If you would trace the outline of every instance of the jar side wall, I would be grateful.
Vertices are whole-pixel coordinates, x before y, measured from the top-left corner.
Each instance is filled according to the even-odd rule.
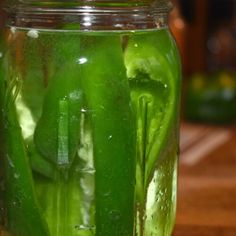
[[[8,79],[17,82],[8,92],[19,91],[15,96],[15,106],[17,113],[17,121],[21,128],[21,137],[28,159],[42,157],[38,163],[32,163],[28,170],[32,175],[33,186],[36,194],[36,201],[44,213],[43,219],[49,226],[49,231],[46,235],[55,236],[55,224],[65,225],[61,232],[71,232],[71,236],[82,234],[88,236],[94,231],[100,219],[96,214],[97,204],[103,202],[100,197],[107,199],[108,209],[106,213],[102,212],[102,216],[107,215],[110,224],[106,224],[108,230],[99,228],[100,233],[104,230],[103,236],[110,236],[109,229],[114,231],[117,221],[120,226],[123,219],[134,219],[132,211],[132,203],[127,207],[121,204],[120,211],[116,211],[116,201],[112,201],[112,195],[117,200],[116,192],[125,205],[124,194],[129,198],[129,204],[135,196],[132,189],[134,176],[128,181],[133,168],[131,160],[136,159],[136,167],[135,204],[137,219],[136,226],[137,236],[149,236],[152,231],[154,236],[164,236],[160,232],[165,232],[165,236],[169,236],[172,227],[175,209],[175,189],[177,145],[178,140],[177,129],[179,98],[179,66],[174,42],[166,29],[148,31],[118,32],[112,31],[100,33],[93,32],[69,31],[61,32],[15,28],[9,31],[9,65],[8,70],[13,77]],[[103,114],[105,124],[112,123],[104,144],[112,146],[120,135],[125,137],[115,152],[110,154],[115,159],[102,167],[105,173],[115,176],[109,169],[113,170],[120,178],[115,178],[117,184],[109,185],[110,191],[103,192],[101,197],[96,190],[98,174],[97,169],[96,155],[100,155],[101,148],[94,152],[95,148],[99,148],[96,137],[92,137],[94,130],[104,126],[104,122],[93,120],[97,116]],[[72,119],[68,118],[66,100],[74,98],[77,105],[82,94],[86,94],[88,90],[77,91],[86,75],[95,79],[105,73],[109,73],[112,81],[106,78],[106,89],[100,91],[101,83],[92,88],[103,96],[107,95],[103,105],[98,95],[95,102],[87,100],[78,110],[73,105],[74,99],[69,105]],[[67,154],[61,156],[63,163],[72,162],[70,176],[57,174],[61,167],[55,167],[56,163],[54,157],[58,150],[52,151],[58,137],[55,130],[55,124],[59,127],[60,133],[65,139],[67,131],[76,139],[81,139],[80,143],[71,142],[69,147],[60,146],[60,151],[73,153],[74,157],[70,159]],[[51,132],[50,139],[44,138],[40,139],[34,138],[39,122],[43,115],[53,114],[40,123],[50,122],[51,128],[46,129],[38,136],[43,136],[46,132]],[[125,145],[123,141],[130,137],[130,144],[133,139],[128,131],[133,129],[132,124],[126,125],[127,117],[135,124],[137,156],[130,158],[129,154],[134,152],[132,145]],[[133,230],[132,224],[124,223],[125,227],[117,227],[117,235],[131,236],[129,230]],[[122,52],[123,56],[113,57],[113,63],[108,61],[109,50],[113,51],[113,43],[121,48],[115,54]],[[61,127],[68,127],[67,118],[72,125],[75,119],[80,126],[72,126],[80,130],[78,138],[70,126],[68,131]],[[68,213],[67,221],[61,221],[60,215],[66,208]],[[114,103],[110,111],[103,111],[108,101]],[[96,55],[100,55],[106,62],[104,66],[100,65]],[[151,207],[155,214],[155,218],[158,222],[158,230],[152,219]],[[116,160],[121,152],[123,157],[127,158],[127,163]],[[100,104],[100,111],[89,107],[88,104]],[[155,194],[161,194],[162,199],[159,203],[155,201]],[[88,70],[82,69],[94,61],[93,68]],[[24,222],[20,225],[16,221],[17,227],[23,227],[22,232],[27,229]],[[54,205],[57,201],[66,202],[70,204]],[[119,123],[123,124],[122,129],[114,128],[114,123],[119,127]],[[10,168],[12,164],[6,157],[6,164]],[[11,205],[5,207],[12,207],[19,210],[19,205]],[[13,170],[12,174],[17,181],[18,176]],[[65,188],[73,194],[66,195]],[[133,116],[128,115],[132,106]],[[76,152],[70,151],[72,147],[76,147]],[[44,143],[44,148],[40,148],[40,143]],[[9,215],[8,223],[13,221]],[[109,121],[108,117],[113,117],[113,121]],[[99,184],[104,186],[104,179]],[[93,114],[92,120],[87,118]],[[61,206],[62,212],[57,211]],[[89,122],[95,122],[95,126]],[[99,71],[102,66],[103,72]],[[51,108],[47,109],[49,103]]]

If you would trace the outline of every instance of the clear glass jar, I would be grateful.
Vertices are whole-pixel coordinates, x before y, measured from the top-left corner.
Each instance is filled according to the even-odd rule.
[[[1,135],[3,145],[1,162],[4,167],[1,189],[2,205],[2,228],[4,235],[19,236],[170,236],[174,225],[176,202],[176,174],[178,150],[178,134],[180,83],[180,63],[175,43],[167,27],[166,20],[169,7],[167,1],[32,1],[19,1],[9,0],[6,6],[8,17],[5,58],[3,63],[4,73],[1,77],[1,117]]]

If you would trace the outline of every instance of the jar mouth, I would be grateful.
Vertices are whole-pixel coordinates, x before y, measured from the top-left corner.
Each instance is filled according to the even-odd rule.
[[[79,30],[129,30],[148,29],[161,28],[167,26],[167,14],[170,10],[170,6],[166,0],[161,0],[157,1],[154,1],[152,5],[144,2],[133,3],[131,4],[120,1],[113,2],[112,4],[102,1],[97,2],[93,1],[86,1],[83,3],[73,2],[67,3],[69,2],[42,2],[28,1],[27,3],[19,2],[11,6],[7,5],[6,4],[5,9],[8,15],[8,25],[17,27],[36,28],[56,29],[60,29],[62,24],[74,23],[79,22]]]
[[[130,12],[139,12],[146,11],[160,13],[167,13],[171,9],[171,5],[169,1],[163,0],[156,0],[151,3],[147,0],[141,1],[123,2],[125,1],[110,1],[109,3],[106,1],[86,0],[88,1],[72,1],[68,2],[62,1],[34,1],[17,1],[13,4],[5,4],[5,10],[10,13],[24,13],[22,12],[29,13],[39,13],[43,14],[44,13],[61,14],[68,13],[72,14],[89,13],[96,13],[100,12],[109,13],[117,12],[121,13]]]

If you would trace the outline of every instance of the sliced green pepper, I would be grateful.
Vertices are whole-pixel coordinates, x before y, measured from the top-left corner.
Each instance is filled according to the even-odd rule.
[[[176,129],[177,120],[175,118],[178,111],[179,85],[180,68],[178,63],[176,64],[175,59],[177,55],[176,49],[167,30],[160,30],[148,36],[144,33],[139,33],[129,36],[128,44],[125,50],[125,63],[131,89],[132,104],[135,111],[137,132],[137,156],[136,179],[136,193],[138,213],[139,230],[141,236],[144,229],[144,224],[145,208],[148,186],[153,177],[155,169],[158,164],[161,160],[172,148],[171,140],[173,140],[173,137],[177,138]],[[174,54],[169,56],[170,51]]]
[[[135,174],[135,131],[130,100],[130,95],[129,86],[124,65],[121,44],[119,35],[108,34],[103,36],[95,35],[88,36],[81,47],[84,64],[81,64],[81,69],[82,83],[88,106],[88,114],[91,121],[94,150],[95,180],[95,212],[96,236],[129,236],[133,235],[134,223],[134,196]]]
[[[59,71],[56,75],[51,85],[49,85],[48,92],[46,96],[42,115],[36,127],[34,140],[37,148],[42,155],[49,160],[59,165],[68,165],[72,163],[74,156],[79,144],[79,131],[81,108],[82,93],[80,89],[79,73],[77,73],[78,70],[74,67],[68,66]]]
[[[177,103],[178,104],[180,88],[179,80],[175,78],[180,77],[180,68],[178,62],[176,67],[176,64],[174,60],[178,55],[175,47],[167,30],[161,30],[149,36],[139,34],[130,36],[128,44],[125,53],[125,62],[128,76],[131,88],[131,94],[133,106],[136,111],[136,122],[138,133],[138,146],[146,150],[140,150],[138,155],[142,155],[137,160],[142,162],[146,166],[144,173],[146,185],[150,181],[157,158],[165,145],[172,130],[173,119],[178,109]],[[171,57],[166,57],[170,51],[176,54]],[[156,39],[158,39],[159,44],[156,43]],[[172,71],[168,69],[172,67]]]
[[[55,236],[80,235],[89,235],[78,229],[83,222],[81,218],[81,213],[83,205],[81,198],[80,175],[78,163],[80,160],[77,154],[78,150],[83,144],[80,138],[83,127],[83,118],[81,118],[83,111],[82,107],[83,97],[83,93],[81,87],[80,64],[79,60],[80,50],[80,43],[78,35],[68,32],[64,33],[53,33],[49,35],[47,41],[50,39],[54,46],[50,53],[50,57],[52,62],[48,64],[48,70],[51,74],[48,78],[48,83],[41,116],[37,124],[34,136],[34,140],[36,148],[43,157],[48,161],[52,162],[54,166],[57,166],[53,181],[44,178],[36,177],[35,179],[38,195],[50,229],[51,235]],[[45,171],[44,175],[48,174]]]
[[[42,157],[37,151],[35,147],[32,139],[31,138],[28,140],[26,140],[27,148],[28,146],[27,151],[32,170],[44,176],[45,177],[52,179],[52,180],[55,179],[56,171],[56,169],[54,165]]]
[[[45,88],[48,82],[49,75],[50,73],[46,66],[50,57],[50,50],[46,51],[50,46],[51,41],[45,39],[43,35],[40,35],[40,41],[36,38],[28,37],[24,32],[17,32],[12,43],[17,48],[10,47],[15,55],[16,60],[15,63],[15,70],[19,73],[18,75],[22,82],[22,84],[19,98],[17,100],[16,107],[18,107],[17,113],[22,130],[23,136],[25,140],[32,170],[52,179],[55,170],[51,163],[42,157],[42,155],[38,154],[33,141],[33,136],[36,125],[40,117],[42,111],[43,99],[45,95]],[[43,45],[38,42],[46,42]]]
[[[6,185],[5,194],[5,205],[7,213],[7,225],[11,233],[15,236],[35,235],[36,236],[49,235],[48,229],[46,223],[43,218],[36,196],[29,162],[23,140],[20,126],[19,125],[15,108],[14,101],[17,97],[17,91],[19,91],[19,83],[12,81],[7,87],[4,92],[5,96],[4,103],[3,114],[1,114],[4,118],[4,141],[5,163],[5,187]]]
[[[47,91],[45,96],[43,108],[41,117],[38,121],[34,136],[34,139],[37,150],[47,159],[59,165],[71,165],[79,144],[80,126],[80,120],[83,94],[81,88],[79,64],[77,61],[79,53],[79,40],[76,44],[67,39],[65,35],[61,35],[59,39],[57,35],[54,50],[52,53],[52,61],[55,63],[50,65],[53,69],[52,76],[49,81]],[[61,68],[57,68],[61,61],[64,60],[63,64],[61,64]]]

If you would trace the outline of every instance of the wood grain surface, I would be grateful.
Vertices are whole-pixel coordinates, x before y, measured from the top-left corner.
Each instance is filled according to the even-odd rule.
[[[236,126],[226,127],[220,127],[196,125],[184,124],[181,128],[181,154],[179,164],[178,201],[176,225],[173,236],[236,236]]]

